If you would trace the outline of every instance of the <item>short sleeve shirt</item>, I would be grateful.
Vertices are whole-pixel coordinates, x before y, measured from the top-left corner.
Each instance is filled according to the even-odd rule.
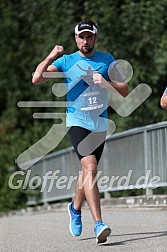
[[[101,87],[97,84],[93,84],[93,74],[97,73],[101,74],[106,81],[109,81],[108,70],[109,66],[115,61],[114,57],[109,53],[100,52],[96,51],[93,56],[89,57],[81,57],[78,51],[70,55],[64,55],[56,60],[52,63],[59,71],[65,73],[65,83],[67,91],[66,98],[67,103],[66,108],[66,127],[79,126],[88,129],[92,131],[103,131],[107,130],[108,120],[107,110],[108,104],[108,98],[107,89]]]

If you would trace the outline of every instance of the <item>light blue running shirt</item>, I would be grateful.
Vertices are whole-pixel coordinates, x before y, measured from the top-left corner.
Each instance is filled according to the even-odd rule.
[[[67,99],[66,116],[66,127],[79,126],[87,129],[93,131],[103,131],[107,130],[108,124],[108,116],[107,112],[108,102],[108,98],[107,89],[101,87],[97,84],[93,84],[93,73],[97,73],[101,74],[106,81],[109,81],[108,70],[109,67],[112,62],[115,61],[114,57],[108,53],[100,52],[96,51],[93,56],[89,57],[81,57],[78,51],[70,55],[64,55],[56,60],[52,63],[58,70],[59,72],[63,72],[65,75],[65,83],[67,90],[66,101]]]
[[[164,94],[167,94],[167,86],[164,92]]]

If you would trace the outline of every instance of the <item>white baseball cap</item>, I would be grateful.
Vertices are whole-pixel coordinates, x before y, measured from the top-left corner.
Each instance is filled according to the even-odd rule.
[[[89,21],[83,21],[79,23],[75,28],[75,34],[77,34],[77,35],[83,32],[86,32],[87,31],[92,33],[95,34],[97,33],[97,29],[95,25],[94,26],[93,22]]]

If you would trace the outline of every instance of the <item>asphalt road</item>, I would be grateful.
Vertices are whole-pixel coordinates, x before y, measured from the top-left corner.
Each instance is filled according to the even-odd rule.
[[[143,208],[139,209],[133,208],[113,208],[104,206],[102,211],[103,213],[103,220],[112,228],[112,235],[109,236],[106,243],[99,245],[95,244],[95,236],[93,230],[94,223],[91,215],[87,207],[83,211],[83,231],[81,237],[73,237],[68,230],[68,224],[69,218],[66,209],[44,213],[28,214],[20,216],[0,217],[0,252],[31,252],[29,251],[37,252],[59,252],[63,251],[70,252],[77,252],[88,251],[93,252],[97,251],[104,252],[102,251],[125,252],[147,251],[154,252],[167,252],[167,209],[153,208]]]

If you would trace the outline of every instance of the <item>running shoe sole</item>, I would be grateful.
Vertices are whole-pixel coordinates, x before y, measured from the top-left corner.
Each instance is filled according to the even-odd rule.
[[[99,233],[96,238],[96,243],[98,244],[103,243],[107,241],[107,237],[111,234],[111,229],[108,227],[104,227]]]

